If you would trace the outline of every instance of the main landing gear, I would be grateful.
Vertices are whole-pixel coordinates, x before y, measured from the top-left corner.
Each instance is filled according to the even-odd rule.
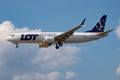
[[[56,43],[56,47],[54,48],[58,49],[60,49],[58,48],[63,46],[63,43],[59,42],[60,43]]]
[[[59,47],[57,43],[55,48],[58,49],[59,49]]]

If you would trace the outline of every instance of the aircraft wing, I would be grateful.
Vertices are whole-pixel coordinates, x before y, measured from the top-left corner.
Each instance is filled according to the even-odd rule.
[[[56,41],[64,41],[71,36],[72,36],[73,33],[77,30],[83,26],[86,19],[87,18],[84,18],[80,25],[79,25],[76,27],[72,29],[61,34],[55,37]]]

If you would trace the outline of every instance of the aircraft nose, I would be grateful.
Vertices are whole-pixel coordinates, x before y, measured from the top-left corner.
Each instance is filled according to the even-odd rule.
[[[11,37],[7,37],[6,40],[11,42],[12,41]]]

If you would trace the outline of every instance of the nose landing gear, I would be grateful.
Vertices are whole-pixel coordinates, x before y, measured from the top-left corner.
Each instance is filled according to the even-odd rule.
[[[16,44],[16,48],[18,48],[19,47],[17,42]]]

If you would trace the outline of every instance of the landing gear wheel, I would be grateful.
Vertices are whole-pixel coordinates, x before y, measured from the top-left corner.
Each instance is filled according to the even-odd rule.
[[[17,49],[19,47],[17,43],[16,46]]]
[[[59,47],[63,46],[63,43],[60,41],[58,41],[58,43]]]
[[[59,46],[56,46],[56,49],[59,49]]]
[[[60,47],[63,46],[63,43],[60,43],[59,45]]]
[[[59,49],[59,47],[57,43],[55,48],[58,49]]]

